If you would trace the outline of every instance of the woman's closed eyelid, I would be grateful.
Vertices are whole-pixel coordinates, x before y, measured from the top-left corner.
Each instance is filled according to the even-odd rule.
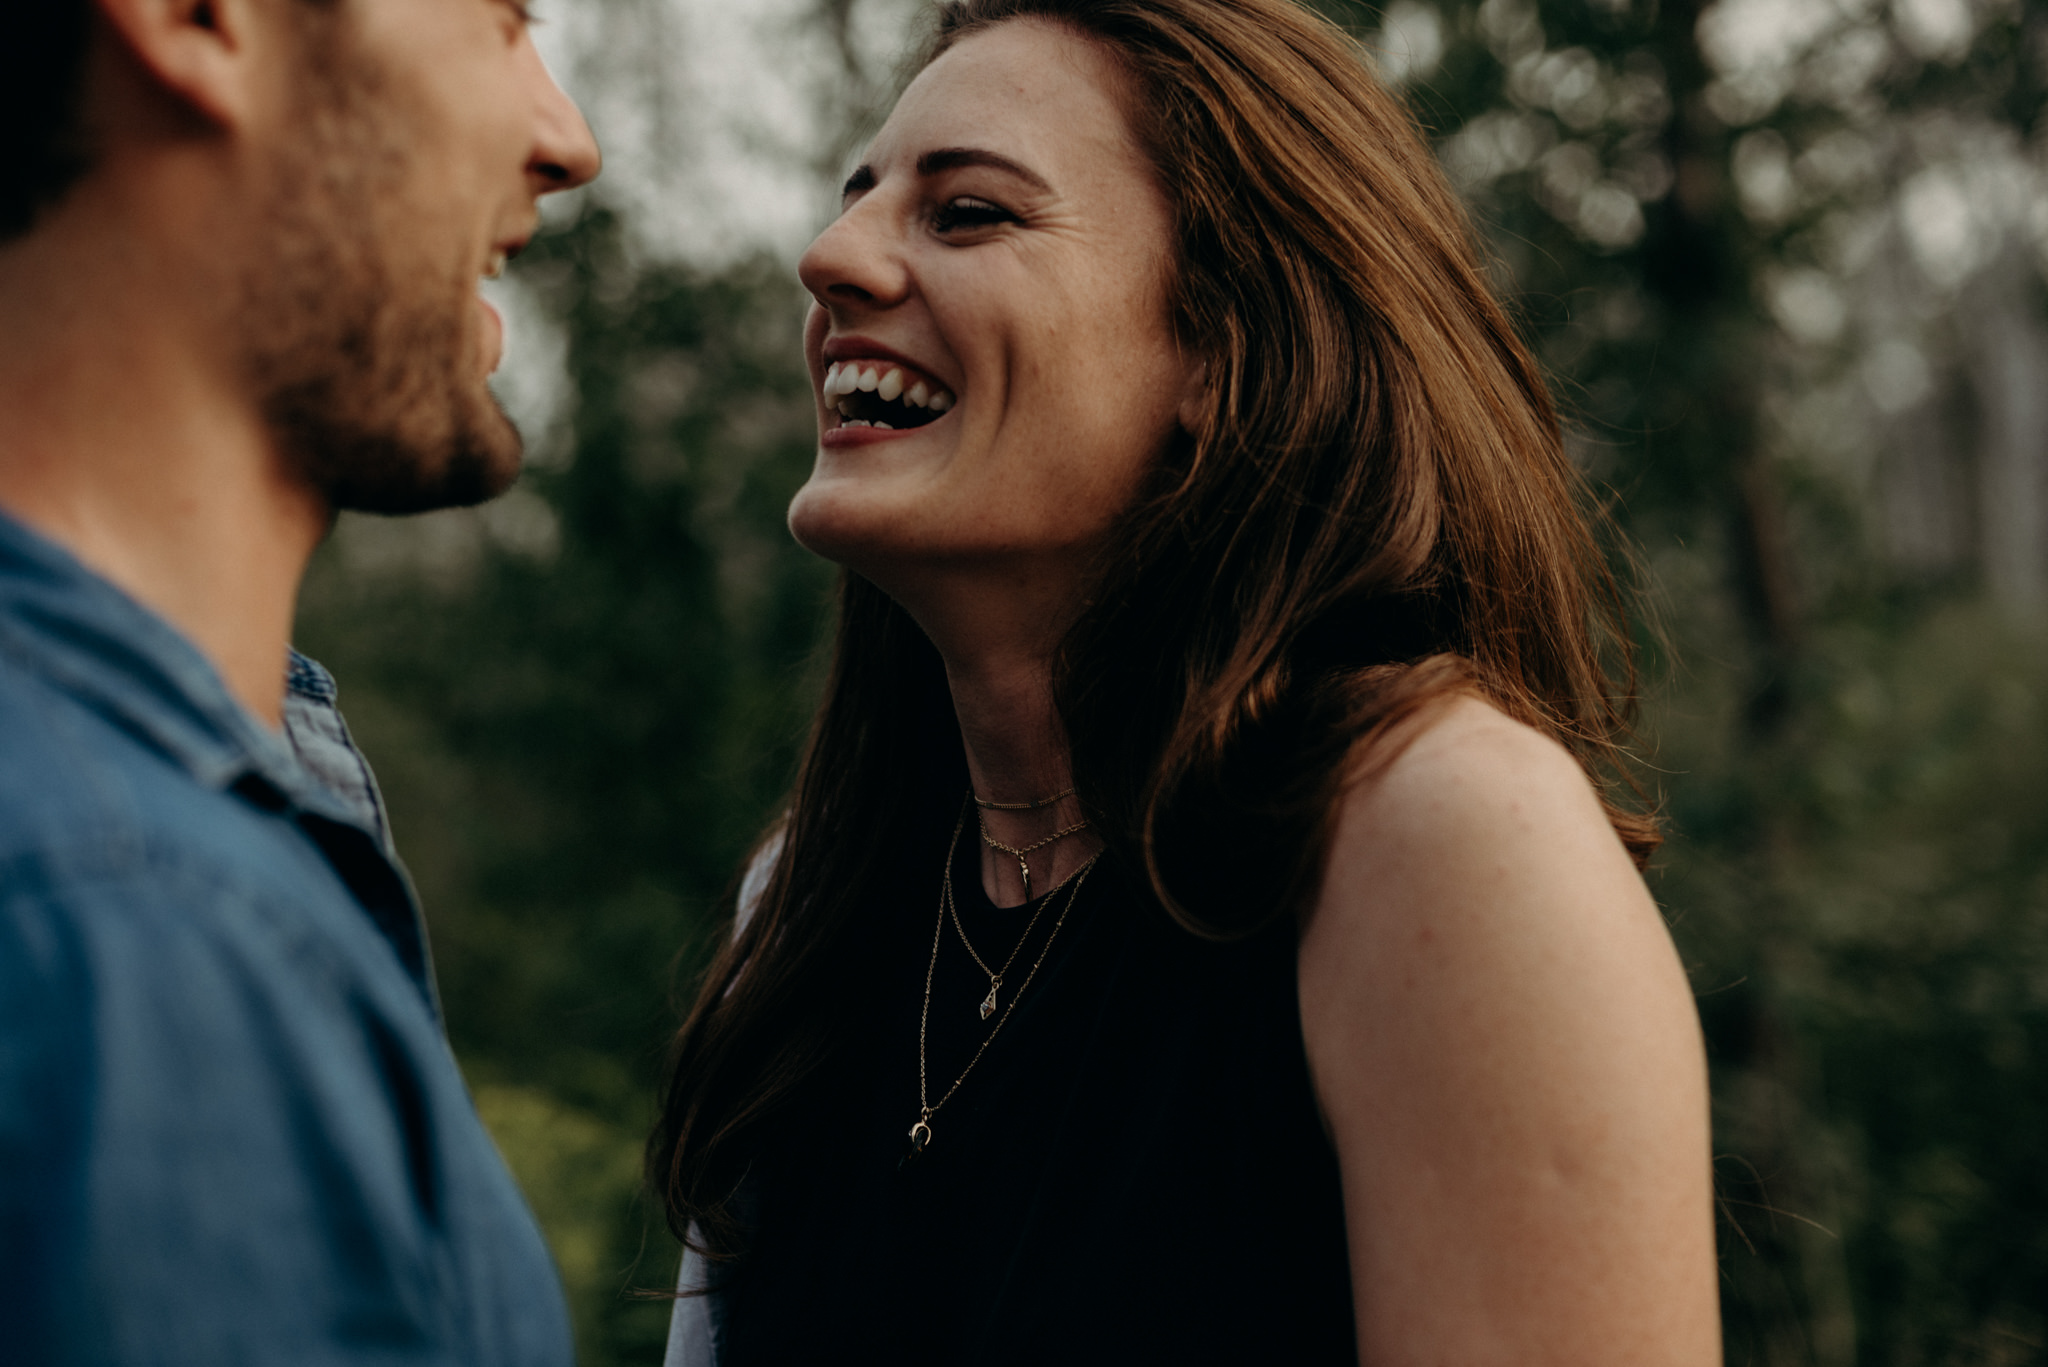
[[[1019,216],[1013,211],[994,201],[979,196],[959,195],[948,198],[937,205],[932,214],[933,226],[943,233],[958,227],[985,227],[1018,220]]]

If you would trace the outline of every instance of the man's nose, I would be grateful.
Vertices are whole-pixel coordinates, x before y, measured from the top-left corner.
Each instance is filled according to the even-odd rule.
[[[541,63],[536,52],[533,59],[540,87],[537,100],[535,142],[528,173],[537,181],[536,192],[542,194],[575,188],[596,179],[602,167],[602,153],[581,111]]]

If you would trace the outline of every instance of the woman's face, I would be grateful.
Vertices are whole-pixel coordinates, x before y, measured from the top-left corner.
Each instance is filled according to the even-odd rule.
[[[799,542],[896,590],[906,575],[954,564],[1080,563],[1133,498],[1138,481],[1176,429],[1197,377],[1176,346],[1166,296],[1173,240],[1171,212],[1122,114],[1123,78],[1104,50],[1060,27],[1019,19],[963,40],[916,77],[846,186],[843,213],[804,254],[799,275],[814,299],[805,335],[821,433],[814,473],[790,506],[790,526]]]

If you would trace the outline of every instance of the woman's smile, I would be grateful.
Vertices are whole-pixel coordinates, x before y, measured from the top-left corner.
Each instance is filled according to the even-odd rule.
[[[916,365],[863,339],[834,339],[823,348],[827,367],[819,385],[821,408],[821,444],[830,447],[865,444],[901,435],[937,422],[956,406],[954,391]]]

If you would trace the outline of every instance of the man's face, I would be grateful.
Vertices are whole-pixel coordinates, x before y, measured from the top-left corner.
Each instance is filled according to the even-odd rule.
[[[536,227],[539,196],[587,182],[598,170],[598,151],[580,114],[547,74],[529,38],[524,10],[507,0],[278,0],[294,53],[279,99],[289,114],[265,140],[266,221],[248,258],[239,313],[245,360],[264,414],[293,470],[336,508],[397,514],[476,503],[502,492],[518,475],[522,441],[486,386],[502,345],[502,324],[477,294],[477,282],[523,246]]]

